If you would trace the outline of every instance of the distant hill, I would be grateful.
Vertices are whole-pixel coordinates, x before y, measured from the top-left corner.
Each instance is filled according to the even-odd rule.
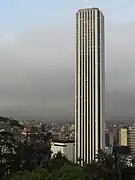
[[[13,119],[20,120],[37,120],[48,124],[52,122],[53,121],[54,121],[59,124],[68,123],[72,122],[73,124],[74,120],[74,117],[59,117],[61,118],[55,117],[47,117],[43,116],[45,117],[39,116],[41,117],[37,116],[12,116]]]
[[[54,121],[59,124],[72,123],[74,123],[74,118],[75,120],[74,116],[71,115],[73,114],[68,113],[70,114],[66,114],[66,116],[62,115],[58,116],[60,117],[46,116],[8,116],[9,118],[12,117],[13,119],[20,120],[38,120],[48,124],[52,122],[53,121]],[[108,121],[115,124],[118,123],[123,123],[123,122],[128,124],[132,124],[135,123],[135,117],[119,116],[106,116],[105,119],[105,121]],[[7,116],[2,116],[5,117]]]

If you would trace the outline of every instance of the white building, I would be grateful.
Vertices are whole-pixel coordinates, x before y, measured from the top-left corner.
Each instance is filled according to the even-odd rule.
[[[51,146],[52,156],[58,153],[59,152],[60,152],[68,158],[68,160],[73,161],[74,161],[74,144],[75,146],[74,140],[57,140],[53,142],[52,141]]]
[[[76,88],[75,97],[75,161],[81,158],[82,164],[85,162],[89,163],[94,158],[97,151],[104,148],[105,139],[104,128],[104,103],[105,83],[105,79],[104,46],[105,48],[104,41],[104,17],[101,11],[97,8],[89,8],[87,9],[82,9],[77,12],[76,17],[76,75],[75,90]]]

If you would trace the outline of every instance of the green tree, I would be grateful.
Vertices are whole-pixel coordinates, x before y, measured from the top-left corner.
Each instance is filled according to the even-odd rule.
[[[24,170],[29,170],[33,169],[37,167],[36,164],[35,157],[36,159],[36,150],[34,146],[26,142],[22,143],[18,143],[16,150],[16,154],[15,158],[16,160],[14,164],[15,167],[19,166],[17,167],[19,168],[18,171],[19,169]]]
[[[19,173],[17,173],[10,178],[9,180],[49,180],[49,174],[47,170],[40,168],[36,168],[38,169],[34,169],[31,173],[30,171],[26,171]]]
[[[55,154],[53,158],[51,159],[50,160],[47,167],[49,172],[53,172],[51,171],[55,170],[53,171],[58,170],[61,168],[66,164],[70,164],[72,162],[68,161],[68,160],[61,152],[57,152],[59,153]]]
[[[135,168],[131,167],[128,167],[126,164],[126,160],[119,157],[118,153],[110,154],[112,155],[107,154],[102,151],[100,151],[93,162],[90,164],[84,166],[83,169],[86,177],[89,179],[95,178],[97,180],[101,179],[104,180],[133,180],[135,177]]]
[[[65,165],[60,169],[59,174],[59,180],[83,180],[84,179],[84,175],[83,170],[81,167],[73,165]]]
[[[12,119],[10,120],[9,121],[9,125],[13,127],[17,127],[23,129],[23,125],[22,125],[16,120]]]
[[[12,166],[14,162],[15,158],[14,160],[15,154],[15,140],[12,134],[12,133],[4,131],[1,131],[0,134],[0,178],[3,178],[6,174],[11,172]]]
[[[53,171],[49,177],[49,180],[83,180],[84,178],[84,174],[82,168],[78,166],[65,164],[65,165],[58,170]]]
[[[9,118],[0,116],[0,121],[6,123],[7,123],[11,120]]]

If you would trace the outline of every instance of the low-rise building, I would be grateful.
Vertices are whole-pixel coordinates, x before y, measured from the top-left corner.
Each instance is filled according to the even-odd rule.
[[[68,160],[73,161],[74,161],[74,154],[75,148],[74,150],[75,146],[75,141],[73,140],[68,140],[56,139],[58,140],[54,140],[51,144],[52,157],[55,153],[56,155],[59,151],[60,152],[67,157]]]

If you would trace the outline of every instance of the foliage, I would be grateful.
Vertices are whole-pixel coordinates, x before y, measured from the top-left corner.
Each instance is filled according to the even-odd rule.
[[[45,136],[41,131],[42,135],[42,140],[41,142],[37,144],[38,143],[33,144],[27,140],[24,142],[18,141],[18,138],[16,138],[16,134],[11,131],[15,128],[18,129],[18,133],[22,134],[21,133],[21,128],[22,130],[23,126],[19,124],[19,122],[13,119],[3,118],[5,117],[0,117],[0,122],[2,125],[2,127],[4,123],[6,128],[7,129],[0,131],[0,179],[3,179],[9,177],[14,173],[18,172],[19,171],[31,171],[31,170],[36,168],[45,166],[46,160],[50,155],[50,147],[48,142],[50,138],[50,134],[49,134]]]
[[[12,166],[14,162],[15,150],[15,140],[12,134],[12,133],[4,131],[1,131],[0,134],[0,178],[1,178],[11,171]]]
[[[9,125],[13,127],[17,127],[23,129],[23,125],[19,124],[20,123],[16,120],[12,119],[9,121]]]
[[[83,172],[81,168],[79,167],[74,166],[70,165],[64,165],[62,168],[57,171],[58,170],[53,171],[50,173],[45,169],[39,168],[35,169],[30,172],[31,171],[26,171],[18,173],[17,173],[10,178],[9,180],[82,180],[83,178]]]
[[[23,143],[19,141],[15,138],[15,134],[14,134],[9,131],[1,131],[0,134],[0,179],[17,180],[95,180],[129,180],[133,180],[135,176],[135,167],[128,167],[126,164],[126,159],[121,159],[117,153],[109,155],[102,151],[99,151],[94,161],[89,164],[86,164],[82,167],[79,165],[69,161],[61,152],[56,153],[53,158],[49,158],[51,154],[50,147],[50,141],[51,135],[49,132],[45,137],[40,128],[39,136],[41,137],[33,136],[32,139],[40,138],[40,143],[32,143],[27,140]],[[23,128],[16,120],[0,117],[0,122],[5,123],[11,127],[18,127],[18,129]],[[135,159],[132,163],[135,164]],[[81,162],[81,159],[77,161]]]
[[[49,174],[47,170],[40,168],[36,168],[38,169],[34,169],[31,173],[30,171],[25,171],[14,175],[8,180],[48,180],[49,178]]]
[[[93,177],[98,180],[100,179],[107,180],[133,180],[135,176],[135,168],[133,167],[129,167],[126,165],[126,161],[124,159],[120,158],[118,154],[117,153],[113,154],[107,154],[102,151],[100,151],[93,162],[90,164],[86,165],[83,167],[85,175],[86,175],[88,179],[93,178]]]
[[[99,152],[98,156],[97,156],[95,161],[94,161],[90,164],[85,164],[83,168],[76,164],[74,164],[68,161],[66,157],[64,156],[59,152],[59,153],[54,156],[53,159],[50,160],[48,164],[45,169],[39,168],[34,169],[31,171],[24,171],[24,172],[20,174],[16,174],[9,179],[12,180],[32,180],[30,179],[37,180],[95,180],[117,180],[118,178],[117,174],[116,173],[116,166],[115,168],[116,163],[120,165],[118,171],[120,175],[118,180],[129,180],[127,179],[133,180],[133,176],[135,173],[135,169],[130,167],[128,167],[125,165],[121,165],[120,158],[118,158],[119,163],[115,161],[115,156],[108,155],[103,152]]]
[[[84,179],[84,175],[83,170],[82,168],[78,166],[69,165],[65,165],[59,170],[58,175],[58,179],[61,180],[80,180]]]

